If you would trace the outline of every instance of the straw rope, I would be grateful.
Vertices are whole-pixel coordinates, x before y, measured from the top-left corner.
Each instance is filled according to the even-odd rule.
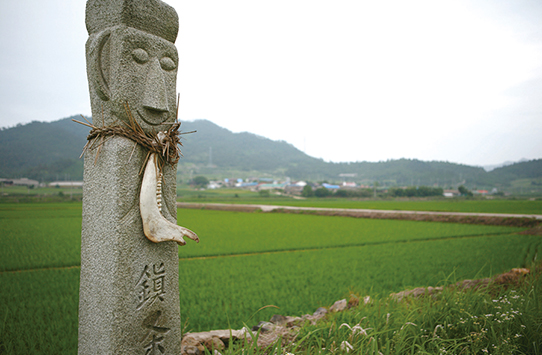
[[[126,103],[125,107],[129,120],[129,124],[122,121],[118,121],[123,125],[114,125],[97,127],[93,125],[83,116],[82,116],[86,123],[72,119],[72,121],[92,128],[87,137],[87,142],[83,149],[81,156],[85,154],[88,150],[93,150],[97,145],[98,149],[96,154],[95,163],[107,137],[115,136],[119,136],[127,138],[135,142],[134,148],[130,156],[130,160],[137,144],[148,150],[148,152],[140,172],[141,173],[151,153],[155,153],[158,158],[160,168],[166,163],[172,166],[176,165],[182,155],[180,147],[182,144],[180,140],[180,135],[196,132],[180,132],[179,130],[181,123],[176,119],[174,123],[171,123],[171,127],[166,131],[146,133],[132,116],[128,103]]]

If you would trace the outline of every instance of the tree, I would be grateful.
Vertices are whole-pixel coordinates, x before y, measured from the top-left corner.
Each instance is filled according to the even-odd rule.
[[[374,198],[376,198],[377,194],[377,188],[379,185],[378,181],[374,181],[373,185],[374,193]]]
[[[458,189],[459,193],[463,196],[473,196],[473,193],[466,188],[466,187],[462,185],[458,187]]]
[[[332,193],[330,190],[324,187],[320,187],[322,188],[319,188],[314,191],[314,195],[317,197],[326,197],[331,195]]]
[[[302,191],[301,194],[304,197],[312,197],[314,196],[314,192],[309,184],[308,184],[304,186]]]
[[[192,183],[194,185],[197,187],[203,188],[207,186],[209,184],[209,180],[206,177],[202,176],[197,176],[193,178]]]

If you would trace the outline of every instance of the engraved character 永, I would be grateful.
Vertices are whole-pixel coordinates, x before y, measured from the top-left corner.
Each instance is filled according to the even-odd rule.
[[[154,334],[153,333],[152,338],[148,344],[144,345],[145,355],[156,355],[163,354],[165,350],[165,348],[160,343],[164,340],[164,336],[158,336]]]
[[[165,348],[162,344],[164,337],[163,335],[168,333],[170,329],[166,327],[158,326],[162,313],[161,311],[156,311],[150,315],[143,321],[143,325],[147,330],[146,334],[142,339],[143,346],[145,351],[145,355],[159,355],[165,353]]]

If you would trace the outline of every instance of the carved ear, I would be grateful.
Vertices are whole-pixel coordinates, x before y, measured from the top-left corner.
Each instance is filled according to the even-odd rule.
[[[92,86],[98,95],[102,100],[107,101],[110,99],[109,78],[110,56],[109,41],[111,34],[111,30],[105,30],[90,37],[87,46],[87,68],[90,82],[92,83]]]

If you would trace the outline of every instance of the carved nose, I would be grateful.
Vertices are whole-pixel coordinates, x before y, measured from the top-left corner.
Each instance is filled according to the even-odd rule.
[[[143,101],[143,107],[148,110],[162,112],[169,112],[166,87],[164,76],[158,59],[152,59],[149,64],[149,71],[147,75],[147,79],[145,85],[145,89]]]

